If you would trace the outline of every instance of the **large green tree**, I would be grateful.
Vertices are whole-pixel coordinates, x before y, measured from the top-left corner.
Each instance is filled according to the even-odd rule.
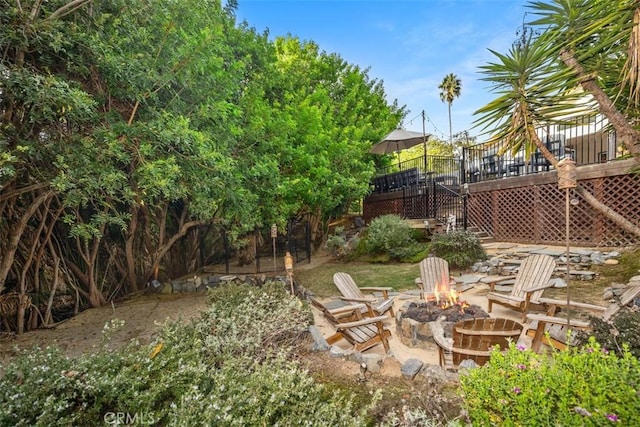
[[[316,44],[289,37],[271,41],[246,23],[236,23],[233,1],[223,7],[219,0],[18,1],[3,0],[0,9],[0,127],[0,293],[8,289],[32,296],[38,305],[58,291],[76,290],[84,305],[97,306],[116,295],[138,290],[151,278],[167,279],[197,269],[198,253],[213,251],[223,229],[227,238],[240,242],[259,228],[275,222],[283,226],[290,217],[311,216],[319,226],[367,191],[373,162],[367,148],[402,120],[404,109],[388,103],[381,83],[335,54],[322,53]]]

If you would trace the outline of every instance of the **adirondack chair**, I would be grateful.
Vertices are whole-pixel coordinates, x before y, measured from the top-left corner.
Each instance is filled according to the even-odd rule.
[[[388,339],[391,335],[391,332],[385,328],[383,322],[389,319],[385,316],[366,317],[362,318],[362,311],[367,308],[365,304],[348,304],[342,307],[330,308],[313,298],[310,298],[311,303],[322,312],[325,317],[336,329],[336,333],[325,340],[330,345],[334,344],[342,339],[344,339],[352,345],[354,350],[363,352],[373,347],[378,344],[382,344],[387,353],[390,348]]]
[[[497,318],[476,318],[459,321],[453,327],[453,338],[444,338],[444,331],[440,322],[432,322],[431,327],[435,341],[438,345],[440,366],[448,370],[457,370],[461,362],[465,360],[472,360],[482,367],[489,359],[494,347],[499,345],[500,349],[507,349],[510,342],[517,342],[524,329],[523,325],[511,319]]]
[[[527,312],[532,304],[537,304],[545,289],[552,286],[549,282],[554,271],[556,264],[554,258],[548,255],[540,254],[535,254],[527,257],[520,266],[517,273],[512,290],[509,294],[501,293],[495,291],[495,283],[506,279],[506,277],[497,277],[492,281],[486,281],[490,287],[490,291],[487,295],[488,303],[488,312],[491,313],[493,304],[496,303],[513,309],[522,313],[522,321],[525,321]]]
[[[338,272],[333,275],[334,283],[342,295],[341,299],[350,303],[365,303],[370,310],[366,310],[377,316],[383,315],[388,312],[390,317],[394,317],[393,305],[395,300],[387,294],[393,289],[386,287],[365,287],[359,288],[350,274],[342,272]],[[382,298],[368,297],[362,292],[378,292],[382,294]]]
[[[437,284],[446,284],[452,287],[456,286],[456,281],[450,277],[448,262],[442,258],[434,257],[429,257],[424,259],[419,263],[420,277],[415,279],[415,283],[420,290],[420,299],[434,299]]]
[[[562,308],[577,311],[583,311],[598,315],[607,323],[624,307],[636,299],[640,294],[640,286],[631,286],[621,295],[618,302],[613,303],[607,307],[592,304],[570,301],[568,305],[566,300],[542,298],[538,301],[547,307],[547,314],[528,313],[526,317],[530,325],[529,336],[533,330],[532,350],[538,352],[542,343],[561,349],[571,344],[565,342],[568,330],[589,330],[591,326],[590,322],[582,320],[555,316],[558,308]]]

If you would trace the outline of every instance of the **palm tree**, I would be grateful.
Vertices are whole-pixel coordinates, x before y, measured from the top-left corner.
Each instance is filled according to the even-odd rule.
[[[454,73],[448,73],[444,78],[442,82],[438,87],[440,90],[440,97],[443,102],[448,102],[448,115],[449,119],[450,141],[448,142],[452,143],[452,131],[451,110],[451,106],[454,99],[460,96],[461,92],[461,81]]]
[[[607,118],[616,131],[618,139],[640,162],[640,132],[631,124],[639,118],[629,116],[633,110],[637,114],[637,105],[640,100],[639,84],[640,58],[639,38],[640,30],[640,4],[635,0],[552,0],[547,3],[541,2],[533,2],[530,6],[539,17],[532,25],[540,25],[546,29],[543,36],[550,41],[548,53],[550,57],[557,57],[564,66],[562,70],[549,77],[559,83],[564,81],[566,85],[579,86],[592,95],[599,107],[600,112]]]
[[[548,54],[553,39],[546,37],[534,38],[531,32],[525,32],[522,38],[512,46],[508,54],[502,54],[491,51],[499,60],[482,67],[483,79],[493,84],[493,90],[500,96],[474,113],[480,116],[474,123],[485,131],[489,130],[493,133],[488,143],[503,142],[505,151],[509,150],[514,154],[523,148],[525,152],[525,157],[529,157],[537,148],[553,166],[557,166],[558,160],[540,139],[535,130],[537,125],[543,123],[562,122],[561,116],[566,115],[567,110],[577,114],[576,99],[579,95],[574,91],[564,91],[569,78],[564,67]],[[576,190],[593,208],[629,232],[640,236],[640,228],[604,204],[579,185]],[[564,75],[564,80],[557,77]]]

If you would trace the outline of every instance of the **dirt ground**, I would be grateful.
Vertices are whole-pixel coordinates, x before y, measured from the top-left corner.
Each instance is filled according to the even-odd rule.
[[[150,342],[154,334],[158,332],[163,322],[168,321],[188,320],[204,309],[206,305],[205,293],[192,293],[190,294],[157,294],[136,296],[125,301],[83,311],[76,316],[60,323],[50,329],[40,329],[27,332],[10,340],[0,341],[0,362],[5,363],[16,353],[15,348],[28,349],[37,346],[42,348],[56,344],[69,358],[93,351],[102,345],[104,324],[115,319],[124,321],[124,325],[112,336],[111,345],[120,346],[136,338],[143,344]]]

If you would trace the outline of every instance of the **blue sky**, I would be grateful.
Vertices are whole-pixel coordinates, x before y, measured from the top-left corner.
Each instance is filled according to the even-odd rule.
[[[316,42],[323,51],[337,54],[350,63],[369,69],[369,78],[383,81],[388,100],[396,100],[410,110],[403,125],[405,129],[422,132],[421,111],[426,111],[425,131],[445,140],[449,139],[449,130],[447,104],[440,100],[438,86],[446,74],[454,72],[462,81],[461,96],[452,103],[452,133],[468,130],[471,135],[479,135],[479,129],[472,129],[475,111],[495,98],[486,82],[480,81],[479,67],[495,59],[488,48],[505,54],[515,39],[528,10],[527,21],[532,17],[525,0],[260,0],[238,0],[237,20],[244,20],[261,32],[268,28],[271,38],[288,34]]]

